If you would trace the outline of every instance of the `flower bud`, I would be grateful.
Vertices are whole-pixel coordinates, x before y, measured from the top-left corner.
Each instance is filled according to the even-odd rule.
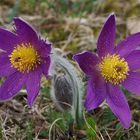
[[[58,75],[60,76],[56,76],[56,78],[54,80],[54,88],[55,102],[57,106],[58,106],[60,110],[64,111],[65,110],[70,110],[72,105],[73,95],[72,90],[72,86],[68,79],[69,78],[65,75]]]

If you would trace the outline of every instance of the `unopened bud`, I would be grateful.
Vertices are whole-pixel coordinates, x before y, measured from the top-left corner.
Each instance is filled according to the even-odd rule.
[[[65,110],[70,110],[72,106],[73,99],[72,86],[68,79],[66,75],[61,75],[57,76],[54,80],[54,90],[55,100],[56,104],[60,107],[59,108],[64,111]]]

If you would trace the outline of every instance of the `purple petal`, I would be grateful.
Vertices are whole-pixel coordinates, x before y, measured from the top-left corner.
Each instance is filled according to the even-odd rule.
[[[19,39],[18,39],[17,35],[7,30],[0,28],[0,49],[1,49],[9,53],[10,52],[12,51],[15,46],[19,43]]]
[[[127,90],[139,96],[140,96],[140,73],[138,72],[130,72],[126,79],[125,80],[122,84]]]
[[[88,75],[93,75],[95,71],[95,67],[99,60],[97,56],[94,54],[90,52],[85,52],[83,53],[82,53],[74,55],[73,59],[78,62],[79,65],[82,70]]]
[[[119,86],[114,86],[110,84],[107,84],[107,92],[108,92],[106,100],[110,107],[112,111],[117,116],[124,128],[129,128],[131,121],[131,111],[130,111],[128,103],[123,93],[120,89]]]
[[[45,40],[39,39],[37,48],[39,52],[40,56],[44,57],[48,57],[48,54],[49,56],[51,52],[51,48],[52,44]]]
[[[140,46],[140,33],[136,33],[136,34],[131,35],[124,40],[119,44],[118,45],[114,50],[114,51],[116,54],[120,54],[121,57],[123,57],[127,55],[132,52],[132,51],[136,49],[136,46],[137,48],[139,44]]]
[[[48,74],[51,61],[50,57],[46,57],[48,58],[45,58],[41,61],[43,61],[41,65],[42,71],[43,73],[47,78]]]
[[[40,68],[37,69],[29,73],[27,79],[26,83],[26,87],[28,95],[28,103],[29,107],[33,107],[32,106],[35,100],[39,93],[40,88],[40,84],[41,76],[42,73]]]
[[[129,68],[130,72],[131,71],[135,70],[140,69],[140,50],[136,50],[131,53],[126,57],[125,56],[125,60],[128,62]]]
[[[14,73],[15,71],[16,73],[16,69],[12,67],[10,61],[9,62],[9,58],[6,54],[5,56],[5,53],[0,53],[0,76],[8,76]]]
[[[10,75],[6,81],[4,82],[0,88],[0,101],[2,101],[9,100],[17,94],[18,94],[18,93],[24,84],[26,79],[26,78],[23,74],[19,72],[15,72],[14,74]]]
[[[14,17],[14,23],[16,27],[16,32],[20,38],[22,42],[27,43],[31,43],[32,45],[36,45],[38,38],[36,31],[30,26],[32,25],[30,25],[21,18],[16,17],[15,19]]]
[[[91,110],[96,108],[102,103],[105,98],[106,94],[106,88],[104,80],[100,77],[100,75],[97,76],[96,74],[96,77],[92,79],[91,78],[88,82],[88,85],[87,94],[85,102],[85,107],[87,110]]]
[[[97,52],[99,56],[99,57],[103,57],[104,56],[108,53],[111,53],[113,51],[114,47],[115,38],[116,30],[115,17],[114,15],[110,15],[103,27],[99,36],[97,44]]]

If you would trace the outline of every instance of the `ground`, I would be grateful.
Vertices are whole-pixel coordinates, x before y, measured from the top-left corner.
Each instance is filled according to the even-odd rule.
[[[44,37],[49,39],[53,43],[53,47],[61,49],[64,56],[79,70],[76,64],[72,60],[73,54],[84,51],[85,50],[96,51],[96,43],[98,35],[103,24],[110,13],[115,13],[117,20],[117,32],[116,43],[117,43],[130,34],[140,31],[140,0],[130,0],[124,1],[120,0],[116,1],[110,0],[69,0],[19,0],[0,0],[0,26],[7,28],[12,31],[12,24],[11,24],[13,17],[18,16],[22,17],[35,27],[36,30]],[[32,108],[28,108],[26,101],[26,90],[22,89],[20,93],[11,100],[0,104],[0,139],[3,140],[43,140],[49,139],[49,135],[52,140],[94,140],[98,139],[107,140],[140,140],[140,97],[131,94],[124,90],[128,100],[133,116],[131,126],[129,129],[124,129],[104,102],[98,109],[88,113],[83,109],[83,117],[82,126],[77,126],[73,121],[70,114],[66,112],[62,113],[56,107],[50,96],[51,92],[51,80],[46,80],[44,76],[41,83],[41,93]],[[85,75],[81,74],[81,77],[85,85],[87,80]],[[54,121],[58,121],[55,124]]]

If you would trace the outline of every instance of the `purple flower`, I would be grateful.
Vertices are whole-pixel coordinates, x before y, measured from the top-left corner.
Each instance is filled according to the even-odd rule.
[[[23,86],[27,88],[28,105],[31,107],[39,93],[40,87],[40,81],[43,73],[46,77],[48,76],[48,72],[50,65],[51,59],[50,61],[51,44],[45,40],[41,39],[33,28],[21,18],[14,18],[15,32],[15,33],[9,31],[5,29],[0,28],[0,49],[4,50],[0,53],[0,74],[1,78],[3,76],[7,78],[0,88],[0,101],[4,101],[10,99],[18,93]]]
[[[131,112],[129,108],[129,106],[125,97],[123,93],[120,89],[122,85],[124,87],[131,92],[137,95],[140,95],[140,74],[138,71],[140,68],[140,51],[135,49],[140,43],[140,33],[137,33],[130,36],[117,45],[114,44],[115,38],[116,27],[115,22],[115,17],[114,15],[110,15],[103,27],[98,39],[97,46],[97,54],[92,53],[87,51],[79,54],[74,55],[74,60],[76,60],[83,71],[89,78],[88,83],[87,94],[85,104],[85,108],[88,110],[94,109],[98,107],[105,99],[111,109],[114,113],[119,119],[123,127],[127,128],[130,126],[131,118]]]

